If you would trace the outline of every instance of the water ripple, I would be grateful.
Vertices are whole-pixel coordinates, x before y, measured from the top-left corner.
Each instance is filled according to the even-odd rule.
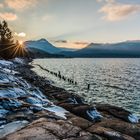
[[[51,75],[45,71],[41,70],[37,67],[34,68],[34,71],[38,73],[40,75],[46,77],[54,82],[55,85],[58,86],[62,87],[70,91],[83,96],[88,102],[94,104],[95,102],[108,103],[120,106],[133,112],[140,116],[140,59],[37,59],[33,61],[35,64],[39,64],[45,68],[55,72],[61,71],[61,73],[67,77],[71,78],[78,82],[77,86],[72,85],[59,79],[54,76]],[[90,90],[87,90],[87,84],[90,84]]]

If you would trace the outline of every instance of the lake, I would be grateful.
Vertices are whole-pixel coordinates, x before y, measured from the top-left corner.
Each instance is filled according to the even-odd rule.
[[[76,58],[72,59],[35,59],[32,64],[40,64],[42,67],[47,69],[58,73],[60,70],[60,73],[66,77],[70,78],[77,82],[77,85],[71,84],[67,81],[62,80],[41,69],[37,66],[36,65],[33,69],[37,74],[41,76],[46,77],[51,81],[53,85],[64,88],[70,92],[73,92],[83,97],[87,102],[91,104],[98,103],[108,103],[110,104],[119,106],[124,108],[136,114],[140,117],[140,59],[132,59],[126,58],[128,59],[112,58],[90,58],[92,59],[86,58]],[[89,84],[90,84],[90,88],[89,90],[87,89],[88,85]]]

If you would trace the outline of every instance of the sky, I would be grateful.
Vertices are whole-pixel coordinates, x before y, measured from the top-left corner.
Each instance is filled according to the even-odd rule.
[[[45,38],[50,41],[54,45],[59,47],[78,48],[82,48],[92,42],[97,43],[106,43],[119,42],[129,40],[140,40],[140,0],[0,0],[0,20],[6,20],[13,32],[15,38],[23,41],[28,40],[36,40],[41,38]]]

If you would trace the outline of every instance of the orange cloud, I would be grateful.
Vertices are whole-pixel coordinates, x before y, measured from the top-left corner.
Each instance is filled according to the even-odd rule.
[[[79,41],[75,42],[64,40],[53,40],[54,45],[61,47],[68,48],[82,48],[86,47],[89,43],[90,42]]]
[[[5,4],[9,6],[7,7],[9,7],[15,10],[19,10],[17,11],[22,10],[27,9],[27,8],[35,6],[37,4],[37,0],[5,0]]]
[[[16,33],[15,31],[15,36],[22,37],[26,37],[26,33],[22,32],[20,33]]]
[[[0,4],[0,8],[3,8],[4,6],[1,2]]]
[[[109,1],[98,11],[105,14],[106,15],[102,18],[110,21],[116,21],[124,19],[130,15],[135,13],[140,12],[140,5],[136,5],[126,4],[116,3],[115,1],[109,0],[111,1],[107,0]]]
[[[16,20],[17,19],[17,15],[12,13],[0,13],[0,18],[5,20],[12,21]]]
[[[57,40],[53,42],[57,43],[68,43],[68,41],[66,40]]]
[[[112,3],[116,1],[114,0],[95,0],[98,2],[103,2]]]
[[[90,43],[88,42],[84,42],[80,41],[82,42],[73,42],[77,45],[88,45]]]

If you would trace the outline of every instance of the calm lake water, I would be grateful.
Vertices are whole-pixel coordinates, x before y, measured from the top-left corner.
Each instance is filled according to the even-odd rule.
[[[51,80],[54,85],[57,86],[64,88],[69,91],[80,95],[84,97],[87,102],[91,104],[97,103],[108,103],[114,105],[120,106],[136,114],[140,117],[140,59],[105,59],[101,58],[101,59],[97,58],[87,59],[79,59],[75,58],[77,59],[35,59],[33,63],[35,64],[39,64],[43,67],[55,72],[56,72],[60,71],[62,75],[66,76],[66,77],[74,79],[75,82],[76,80],[78,84],[79,85],[75,86],[54,76],[43,70],[41,70],[37,65],[33,70],[38,74]],[[87,85],[90,84],[90,90],[87,90]]]

